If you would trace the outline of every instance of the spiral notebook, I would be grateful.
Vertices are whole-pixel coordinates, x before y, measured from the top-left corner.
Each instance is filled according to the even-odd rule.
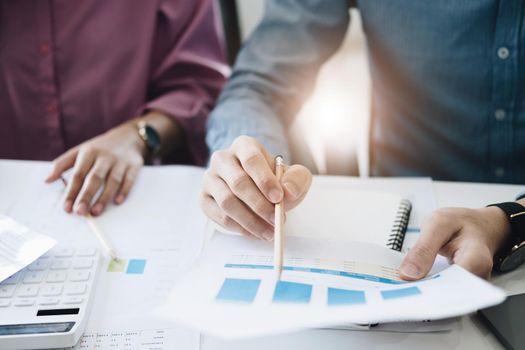
[[[411,202],[399,194],[379,191],[357,190],[353,187],[344,188],[339,180],[338,184],[327,182],[318,182],[314,180],[310,190],[302,203],[287,214],[286,227],[287,235],[298,236],[325,237],[329,239],[360,241],[382,245],[398,251],[402,250],[412,207]]]

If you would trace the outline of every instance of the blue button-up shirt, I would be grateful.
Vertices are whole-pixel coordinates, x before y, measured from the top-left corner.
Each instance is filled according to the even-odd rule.
[[[385,176],[429,176],[441,180],[525,183],[525,2],[521,0],[453,0],[426,1],[416,0],[358,0],[355,4],[360,9],[367,41],[373,85],[371,147],[371,174]],[[349,23],[349,2],[333,0],[277,0],[267,2],[265,16],[240,53],[231,79],[210,119],[207,140],[212,151],[228,147],[236,136],[245,134],[255,136],[274,153],[287,153],[284,130],[310,93],[320,66],[340,46]]]

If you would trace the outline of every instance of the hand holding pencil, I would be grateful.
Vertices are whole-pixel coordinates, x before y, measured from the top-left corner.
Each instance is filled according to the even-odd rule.
[[[210,166],[203,179],[203,189],[200,195],[200,205],[208,217],[226,229],[270,241],[274,240],[275,204],[282,202],[286,210],[290,210],[299,204],[305,196],[310,186],[312,177],[310,171],[305,167],[299,164],[289,165],[283,165],[283,174],[281,180],[277,179],[274,168],[275,159],[256,139],[246,136],[240,136],[232,144],[230,148],[218,151],[213,154],[210,161]]]

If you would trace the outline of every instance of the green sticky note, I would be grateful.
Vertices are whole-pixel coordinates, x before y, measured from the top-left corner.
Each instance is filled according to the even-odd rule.
[[[108,266],[107,272],[123,272],[125,269],[127,264],[127,260],[123,259],[118,259],[120,260],[111,260]]]

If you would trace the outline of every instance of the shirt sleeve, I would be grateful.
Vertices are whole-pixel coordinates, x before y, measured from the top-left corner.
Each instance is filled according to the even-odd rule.
[[[213,0],[176,1],[166,0],[160,3],[156,35],[152,56],[152,72],[148,95],[148,101],[143,110],[154,110],[162,112],[173,118],[182,129],[185,139],[185,146],[189,155],[189,161],[198,165],[205,165],[207,158],[207,147],[205,143],[205,127],[207,118],[229,73],[229,68],[226,63],[221,30],[217,21],[218,17]]]
[[[273,0],[266,2],[265,14],[261,22],[247,41],[239,54],[231,77],[220,97],[218,105],[212,113],[207,126],[207,143],[211,151],[228,148],[234,139],[241,135],[247,135],[257,138],[273,154],[281,154],[289,159],[289,152],[284,131],[305,100],[311,93],[320,67],[337,49],[344,38],[349,22],[349,3],[345,0]]]

